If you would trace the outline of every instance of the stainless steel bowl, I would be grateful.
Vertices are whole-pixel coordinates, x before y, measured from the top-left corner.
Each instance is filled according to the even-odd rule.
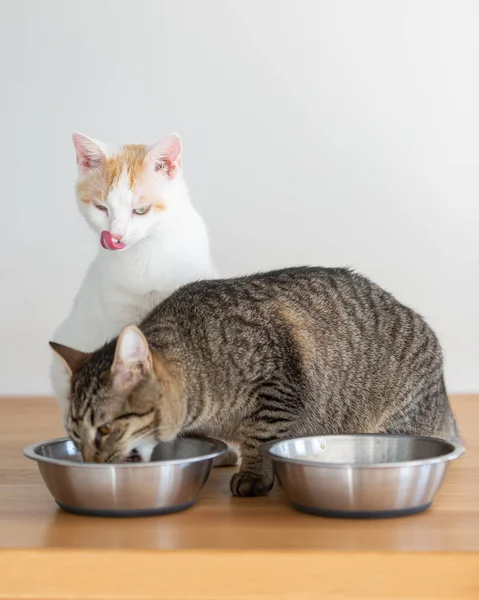
[[[430,506],[441,485],[450,461],[459,457],[465,450],[439,439],[404,435],[359,434],[355,435],[330,435],[299,438],[266,444],[263,449],[272,459],[278,479],[296,509],[310,514],[336,517],[369,518],[392,517],[414,514],[425,510]]]
[[[211,471],[214,459],[226,452],[227,446],[222,442],[207,438],[182,438],[171,442],[158,444],[153,452],[151,462],[139,463],[104,464],[83,462],[80,453],[69,438],[61,438],[28,446],[24,451],[25,456],[37,462],[45,484],[60,507],[69,512],[86,515],[107,516],[141,516],[177,512],[190,507],[196,500]]]

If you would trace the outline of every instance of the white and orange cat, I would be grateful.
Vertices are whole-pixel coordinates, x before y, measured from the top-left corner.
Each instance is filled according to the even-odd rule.
[[[203,221],[191,203],[187,187],[182,174],[181,140],[177,134],[168,135],[152,146],[138,145],[125,145],[115,152],[102,143],[78,133],[73,135],[79,174],[76,189],[77,202],[83,216],[99,237],[99,253],[89,268],[74,301],[71,312],[54,334],[54,341],[88,352],[96,349],[117,335],[125,325],[137,322],[162,300],[185,283],[200,279],[215,278],[217,274],[211,258],[207,231]],[[69,389],[69,377],[61,360],[54,355],[51,372],[54,391],[65,420]]]

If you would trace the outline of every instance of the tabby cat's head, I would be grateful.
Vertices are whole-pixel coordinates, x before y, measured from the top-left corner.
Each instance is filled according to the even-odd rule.
[[[185,405],[182,399],[180,382],[157,354],[151,351],[142,332],[132,325],[124,328],[119,338],[90,354],[86,353],[52,342],[51,347],[62,360],[70,376],[70,401],[66,424],[68,435],[81,451],[85,461],[102,462],[129,462],[149,460],[154,447],[158,441],[172,440],[178,433],[185,417]]]

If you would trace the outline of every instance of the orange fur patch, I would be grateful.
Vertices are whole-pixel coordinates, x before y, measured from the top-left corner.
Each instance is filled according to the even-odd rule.
[[[77,181],[76,189],[80,199],[82,202],[87,204],[93,201],[101,201],[105,199],[109,188],[106,170],[104,168],[100,169],[94,169],[89,172],[83,177]]]
[[[124,171],[128,172],[130,187],[132,188],[140,175],[142,174],[144,166],[144,162],[148,149],[145,145],[132,145],[123,146],[118,154],[108,159],[107,164],[108,179],[110,187],[116,183]]]
[[[141,196],[139,200],[138,206],[149,206],[151,205],[153,209],[160,211],[167,209],[161,197],[159,196]]]
[[[127,145],[122,147],[119,153],[111,157],[98,169],[93,169],[89,172],[77,182],[77,190],[80,200],[85,203],[96,201],[100,202],[105,200],[110,189],[117,183],[123,172],[128,174],[130,187],[132,188],[143,173],[144,167],[144,159],[148,151],[148,147],[144,145]],[[163,203],[159,202],[158,208],[164,209]],[[153,204],[157,206],[156,200]]]

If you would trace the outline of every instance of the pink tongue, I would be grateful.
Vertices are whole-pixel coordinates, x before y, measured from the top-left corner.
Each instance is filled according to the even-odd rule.
[[[114,241],[109,231],[102,231],[100,240],[102,247],[109,250],[114,250],[123,249],[126,245],[118,241]]]

